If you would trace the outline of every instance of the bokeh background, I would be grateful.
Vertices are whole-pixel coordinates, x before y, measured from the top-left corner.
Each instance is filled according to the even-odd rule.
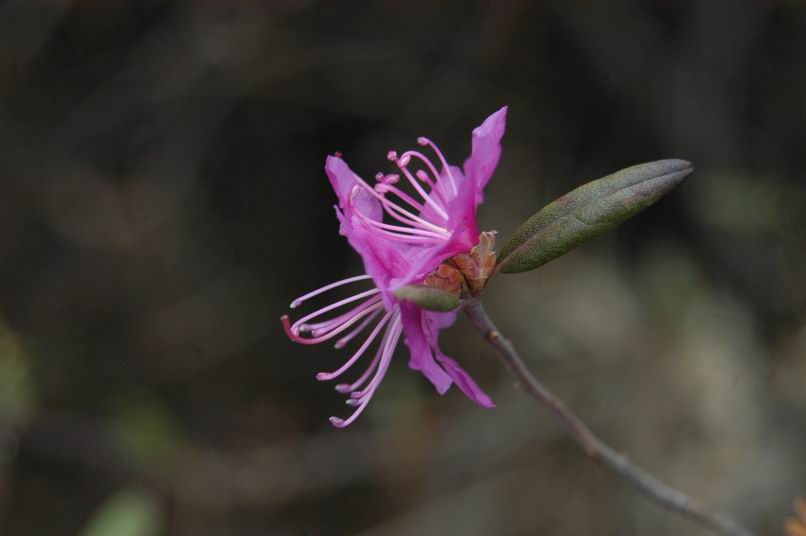
[[[333,430],[326,417],[348,414],[341,395],[313,377],[344,359],[329,347],[301,347],[286,340],[278,320],[295,296],[361,270],[360,260],[337,233],[332,194],[323,172],[324,155],[338,151],[365,177],[387,169],[386,150],[412,148],[418,135],[428,135],[458,164],[469,154],[471,129],[504,103],[511,106],[503,156],[480,213],[481,228],[498,230],[502,239],[542,205],[580,184],[636,163],[673,156],[692,160],[697,169],[683,185],[644,214],[536,272],[498,278],[485,297],[488,309],[538,374],[610,443],[662,478],[736,517],[762,535],[779,534],[794,497],[806,490],[806,4],[797,0],[410,2],[74,0],[0,2],[0,534],[5,536],[526,535],[641,535],[704,534],[651,504],[585,458],[543,410],[523,395],[463,318],[443,337],[444,345],[497,401],[497,410],[478,409],[453,390],[440,398],[422,376],[409,372],[402,349],[366,414],[349,430]]]

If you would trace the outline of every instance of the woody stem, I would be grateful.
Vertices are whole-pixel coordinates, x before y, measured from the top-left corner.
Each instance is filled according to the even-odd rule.
[[[527,393],[545,406],[576,443],[580,446],[587,456],[604,467],[629,484],[647,498],[664,508],[687,518],[696,524],[724,536],[753,536],[753,534],[726,515],[708,510],[702,503],[691,498],[681,491],[666,484],[631,462],[604,442],[530,371],[508,339],[504,339],[476,297],[463,301],[462,308],[475,327],[497,354]]]

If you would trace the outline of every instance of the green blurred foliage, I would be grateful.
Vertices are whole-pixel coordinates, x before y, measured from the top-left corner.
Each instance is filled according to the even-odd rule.
[[[114,432],[125,450],[131,454],[135,464],[142,469],[168,467],[181,450],[183,442],[178,423],[168,407],[159,400],[144,393],[137,393],[122,397],[113,403],[114,410],[111,417]]]
[[[80,532],[78,536],[158,536],[164,533],[164,526],[163,515],[158,498],[142,489],[128,488],[118,492],[107,499],[89,520],[85,528]]]
[[[30,416],[35,409],[36,394],[33,379],[31,375],[29,358],[26,353],[25,346],[5,324],[0,321],[0,421],[22,423]]]

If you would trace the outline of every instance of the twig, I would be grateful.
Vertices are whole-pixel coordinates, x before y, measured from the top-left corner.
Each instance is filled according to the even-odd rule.
[[[472,298],[463,302],[462,308],[476,328],[493,348],[528,393],[548,408],[559,422],[589,457],[614,473],[657,504],[671,511],[676,512],[703,527],[725,536],[754,536],[726,515],[708,510],[703,504],[689,497],[684,493],[662,482],[604,443],[556,396],[543,385],[529,370],[510,342],[502,336],[477,299]]]

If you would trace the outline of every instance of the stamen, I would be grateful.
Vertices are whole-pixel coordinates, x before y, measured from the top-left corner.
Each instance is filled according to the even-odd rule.
[[[379,289],[375,288],[344,299],[320,309],[305,316],[294,323],[293,327],[294,331],[298,333],[300,325],[307,323],[310,320],[339,307],[346,304],[380,293]]]
[[[350,393],[350,397],[358,400],[369,399],[374,393],[384,376],[394,350],[394,346],[388,356],[386,350],[379,363],[374,378],[360,391],[354,391]],[[402,324],[398,316],[388,330],[393,331],[389,338],[394,338],[395,345],[402,329]]]
[[[392,314],[391,312],[385,315],[378,323],[371,333],[358,350],[339,368],[332,372],[321,372],[316,375],[317,380],[322,381],[328,381],[334,379],[342,374],[347,370],[364,354],[366,350],[377,336],[380,331],[387,322]]]
[[[314,331],[320,331],[337,324],[339,324],[382,300],[381,296],[376,296],[369,299],[357,306],[335,317],[320,322],[310,323],[306,323],[299,326],[299,331],[310,333]]]
[[[354,316],[352,315],[341,315],[338,321],[327,322],[327,325],[314,329],[310,332],[311,336],[318,337],[329,333],[343,322],[348,320]],[[374,301],[368,301],[366,307],[361,307],[360,311],[359,311],[354,314],[363,317],[370,313],[381,309],[381,300],[380,298]]]
[[[297,343],[308,345],[313,345],[331,339],[357,322],[366,315],[383,306],[382,302],[378,301],[376,304],[356,315],[339,326],[329,331],[324,335],[312,338],[305,338],[300,336],[298,331],[294,331],[293,326],[288,325],[290,322],[286,314],[281,317],[287,336]]]
[[[423,170],[418,170],[415,174],[417,178],[426,183],[432,188],[432,193],[436,192],[436,194],[445,205],[447,205],[447,200],[443,197],[442,192],[434,186],[439,179],[440,175],[433,163],[425,155],[418,151],[410,150],[403,155],[418,158],[427,167],[434,177],[434,181],[431,180],[427,173]]]
[[[368,300],[347,312],[329,320],[311,325],[307,325],[311,336],[319,336],[329,332],[343,323],[358,315],[362,317],[367,313],[377,310],[382,301],[379,295]]]
[[[418,236],[410,236],[404,235],[376,228],[371,230],[372,231],[392,240],[408,243],[427,244],[444,241],[444,237],[434,238]]]
[[[356,180],[359,184],[359,186],[363,188],[381,202],[387,213],[394,216],[390,210],[395,210],[409,218],[418,221],[422,221],[427,226],[436,231],[447,231],[446,229],[433,225],[395,203],[387,199],[364,181],[360,177],[356,176]]]
[[[385,183],[381,183],[376,185],[374,189],[382,195],[391,192],[413,207],[420,211],[424,210],[424,205],[418,202],[404,192],[390,184]]]
[[[368,218],[356,210],[356,212],[370,225],[382,229],[404,233],[408,233],[416,235],[430,237],[430,238],[445,239],[450,235],[446,232],[437,233],[432,231],[422,229],[415,227],[405,227],[388,224],[376,221]]]
[[[419,195],[423,197],[424,201],[428,204],[446,221],[448,220],[448,216],[442,207],[438,204],[423,190],[418,181],[410,172],[405,165],[402,165],[402,161],[397,162],[399,168],[410,182]]]
[[[400,177],[396,174],[385,174],[379,171],[375,176],[377,182],[384,184],[394,184],[398,182]]]
[[[351,384],[338,384],[335,386],[335,390],[340,393],[345,394],[352,392],[361,387],[373,373],[377,366],[390,335],[392,331],[390,323],[375,354],[370,364],[358,379],[357,379]],[[398,319],[399,318],[392,318],[392,325]],[[399,311],[397,305],[393,311],[396,313]]]
[[[336,391],[343,394],[351,393],[363,385],[371,375],[376,368],[378,363],[380,360],[385,343],[386,337],[385,337],[382,342],[369,366],[367,368],[357,380],[351,384],[338,384],[334,387]]]
[[[427,138],[418,136],[417,143],[422,146],[429,146],[436,154],[441,162],[449,180],[449,183],[452,188],[454,197],[458,192],[456,185],[455,180],[451,172],[450,167],[443,154],[433,142]]]
[[[355,328],[347,335],[341,338],[335,343],[334,348],[339,349],[343,348],[353,338],[358,334],[364,330],[368,324],[372,322],[380,313],[381,309],[377,310],[364,320],[359,326]]]
[[[447,213],[422,189],[417,181],[412,177],[410,172],[405,167],[410,163],[411,155],[406,153],[402,157],[398,157],[397,152],[391,149],[387,154],[387,158],[391,161],[396,163],[412,184],[415,189],[423,198],[430,205],[447,221]]]
[[[353,210],[372,231],[383,236],[399,241],[415,243],[432,243],[435,241],[444,241],[449,235],[446,233],[435,233],[431,231],[409,227],[403,227],[386,224],[372,219],[361,212],[354,205]],[[389,229],[395,230],[393,233]]]
[[[343,279],[330,284],[315,290],[296,299],[291,302],[290,308],[295,309],[305,301],[324,292],[346,284],[371,278],[369,275],[361,275]]]
[[[446,228],[439,226],[409,212],[402,209],[397,205],[387,200],[384,204],[387,214],[400,221],[413,226],[435,231],[439,233],[444,233],[446,237],[450,234]],[[424,210],[424,206],[414,200],[409,196],[397,188],[389,185],[376,185],[375,190],[382,194],[391,192],[422,212]],[[396,214],[397,210],[409,215],[407,217]]]
[[[339,418],[334,416],[330,417],[330,421],[333,426],[340,428],[348,426],[362,413],[367,406],[374,392],[387,370],[396,345],[402,330],[402,325],[398,314],[390,325],[388,329],[392,332],[388,339],[375,376],[371,382],[372,388],[365,397],[357,401],[357,409],[346,419]],[[356,403],[348,403],[348,405],[355,406]]]

